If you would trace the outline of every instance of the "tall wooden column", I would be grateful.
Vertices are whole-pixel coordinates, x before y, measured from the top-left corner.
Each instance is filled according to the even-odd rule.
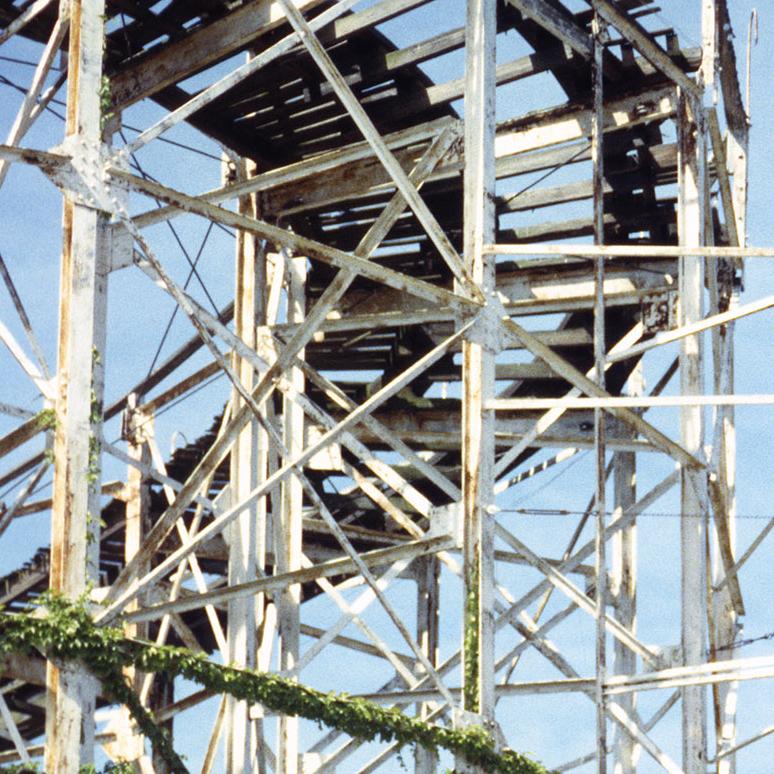
[[[719,22],[718,27],[722,87],[728,128],[726,154],[729,174],[733,176],[732,198],[735,222],[736,244],[741,247],[747,246],[748,155],[750,127],[749,114],[750,105],[741,105],[741,96],[731,85],[735,69],[727,68],[723,57],[729,53],[727,39],[733,32]],[[714,437],[719,446],[713,453],[722,490],[725,495],[725,515],[733,553],[736,528],[736,432],[734,406],[726,406],[717,408]],[[716,689],[716,757],[736,745],[737,723],[738,683],[731,682],[718,685]],[[737,653],[733,645],[739,634],[739,625],[727,583],[714,597],[715,642],[725,649],[717,654],[718,659],[734,659]],[[734,352],[735,323],[731,323],[713,331],[713,346],[716,352],[715,373],[715,393],[732,395],[735,389]],[[717,764],[717,774],[736,774],[736,756],[732,754],[720,758]],[[713,585],[722,584],[725,573],[717,555],[714,566]],[[728,306],[733,309],[737,302],[735,288],[725,288],[729,291]],[[712,303],[719,307],[722,297],[722,288],[716,288],[717,294]]]
[[[612,537],[611,544],[611,594],[617,601],[617,618],[633,635],[637,634],[637,526],[635,521]],[[613,455],[614,495],[614,519],[618,518],[636,503],[637,487],[636,453],[627,451],[617,451]],[[641,749],[628,732],[617,725],[614,740],[614,774],[635,774]],[[635,653],[616,639],[614,643],[614,674],[634,674],[637,670],[637,658]],[[630,395],[642,395],[642,363],[633,372],[628,381]],[[630,717],[635,717],[636,707],[636,697],[633,693],[617,697],[617,701]]]
[[[274,524],[275,550],[277,573],[287,572],[301,568],[303,517],[303,487],[297,476],[291,476],[282,483],[280,518]],[[292,670],[298,661],[300,642],[300,585],[294,585],[281,591],[277,612],[278,620],[280,671]],[[278,774],[299,774],[299,723],[297,717],[282,716],[279,721],[278,750]],[[302,323],[305,317],[307,261],[306,257],[295,257],[290,260],[287,293],[287,323]],[[290,459],[297,457],[304,450],[304,412],[298,404],[285,395],[283,402],[283,440]],[[301,368],[293,368],[289,374],[295,391],[302,393],[306,384]],[[303,359],[305,352],[301,350],[298,356]]]
[[[429,556],[414,561],[417,585],[417,642],[434,668],[438,664],[439,640],[439,575],[440,563],[436,557]],[[437,770],[438,757],[436,752],[417,744],[415,751],[415,774],[435,774]],[[428,703],[417,704],[417,715],[425,720],[429,714]],[[425,671],[419,666],[418,674],[423,675]]]
[[[463,710],[479,715],[484,723],[494,720],[495,705],[493,564],[494,560],[494,414],[484,405],[494,397],[496,339],[499,316],[497,310],[493,256],[483,255],[482,246],[494,240],[494,153],[496,0],[469,0],[467,7],[466,50],[464,214],[464,255],[467,269],[486,298],[486,307],[480,312],[479,323],[463,343],[462,472],[463,559],[464,567]]]
[[[679,181],[678,226],[680,246],[697,248],[697,255],[679,259],[680,326],[701,320],[703,312],[704,273],[700,247],[705,244],[707,179],[705,130],[702,106],[691,103],[687,95],[680,94],[678,114],[678,171]],[[705,661],[705,560],[706,476],[704,471],[683,467],[681,474],[681,562],[682,655],[685,666],[701,664]],[[705,687],[698,685],[682,688],[683,767],[686,774],[704,774],[706,767],[706,722]],[[698,395],[703,392],[702,369],[702,337],[694,335],[682,339],[680,351],[680,389],[684,396]],[[704,456],[703,410],[699,406],[688,406],[681,409],[681,442],[686,451],[700,459]]]
[[[238,230],[236,247],[234,320],[236,334],[250,347],[255,348],[258,296],[262,292],[256,278],[256,236]],[[229,530],[229,585],[255,580],[257,574],[257,507],[251,504],[241,512]],[[226,771],[235,774],[250,771],[253,743],[251,730],[252,724],[247,703],[227,696],[225,719],[225,743]],[[252,668],[256,667],[256,617],[254,601],[248,596],[229,601],[227,637],[229,662]],[[252,421],[245,426],[232,447],[230,463],[230,481],[231,501],[235,503],[243,501],[257,483],[256,421]],[[253,369],[250,363],[234,355],[233,367],[244,387],[251,392],[253,384]],[[255,217],[256,213],[254,195],[240,198],[239,212]],[[239,179],[245,179],[251,170],[251,162],[239,161],[236,172]],[[240,409],[242,400],[235,389],[232,396],[234,411]]]
[[[104,356],[107,271],[106,266],[105,217],[95,208],[79,203],[68,194],[64,203],[59,323],[57,417],[54,447],[55,455],[50,588],[72,599],[86,591],[88,580],[96,577],[99,533],[99,440],[101,432],[102,360]],[[100,86],[103,43],[104,0],[71,0],[66,136],[95,155],[101,140]],[[63,774],[77,771],[81,763],[89,763],[93,756],[95,683],[81,668],[49,663],[47,670],[46,770]]]
[[[605,683],[607,676],[607,641],[606,618],[608,593],[607,584],[607,546],[605,538],[606,517],[606,415],[602,408],[594,408],[594,439],[596,476],[595,499],[595,574],[596,596],[595,623],[595,695],[596,711],[597,767],[599,774],[607,774],[607,698],[605,694]],[[604,89],[603,70],[604,44],[604,24],[595,11],[592,22],[593,46],[592,75],[592,91],[593,105],[591,143],[591,154],[593,181],[593,211],[594,241],[596,245],[605,245],[604,220]],[[600,388],[605,389],[605,368],[606,350],[604,285],[605,275],[605,258],[600,256],[595,261],[594,284],[595,288],[593,330],[595,372],[596,382]]]

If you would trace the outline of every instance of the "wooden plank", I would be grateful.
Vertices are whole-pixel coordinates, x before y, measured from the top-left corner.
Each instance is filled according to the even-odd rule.
[[[196,30],[179,41],[169,44],[121,69],[118,73],[111,75],[111,101],[113,111],[119,111],[138,101],[151,95],[167,86],[181,82],[191,75],[259,41],[284,23],[284,14],[277,0],[260,0],[244,5],[210,24]],[[320,0],[298,0],[300,7],[313,8],[320,4]]]
[[[643,56],[668,77],[687,94],[695,98],[700,98],[700,92],[695,81],[689,78],[685,73],[655,41],[637,21],[621,11],[609,0],[590,0],[592,6],[602,19],[617,29]]]
[[[500,255],[530,256],[545,255],[584,257],[589,258],[603,256],[609,259],[620,258],[677,258],[697,254],[704,257],[721,258],[774,257],[774,247],[742,247],[706,245],[691,247],[685,246],[644,244],[640,245],[615,245],[599,246],[583,244],[567,244],[557,245],[547,244],[525,245],[493,244],[484,246],[485,251]]]
[[[267,49],[251,58],[245,63],[202,90],[151,126],[121,148],[120,153],[124,158],[129,158],[131,154],[194,114],[206,106],[260,69],[290,50],[297,42],[296,34],[290,34],[273,44]],[[339,0],[336,4],[321,13],[312,23],[315,28],[326,24],[355,4],[356,0]]]
[[[153,555],[179,517],[187,507],[205,479],[225,456],[235,436],[253,414],[251,405],[240,409],[188,479],[172,506],[163,513],[151,531],[141,554],[127,566],[113,585],[107,599],[113,604],[100,614],[100,620],[108,620],[118,614],[126,603],[137,596],[144,588],[162,576],[208,538],[221,532],[250,502],[266,496],[289,475],[300,475],[299,471],[314,455],[360,422],[362,417],[369,414],[400,391],[403,387],[444,355],[452,344],[464,335],[470,322],[455,335],[438,346],[377,392],[337,424],[306,447],[300,456],[281,466],[253,490],[247,500],[232,506],[221,513],[192,539],[189,544],[175,551],[154,567],[152,571],[131,586],[136,566],[144,555]],[[256,393],[251,396],[252,403],[256,402]],[[307,496],[312,496],[306,486]]]
[[[681,470],[681,634],[682,657],[684,665],[695,665],[704,661],[705,575],[705,526],[703,514],[707,506],[706,478],[696,468],[686,467]],[[697,249],[711,240],[707,218],[707,197],[709,190],[706,168],[706,145],[705,128],[699,104],[691,104],[687,95],[681,97],[678,121],[679,178],[678,234],[681,247]],[[706,696],[701,688],[690,686],[682,690],[683,766],[686,774],[698,774],[705,769],[706,751]],[[703,318],[704,260],[698,255],[685,254],[679,260],[679,276],[678,285],[680,302],[679,325],[691,325]],[[703,393],[703,343],[699,334],[680,339],[680,390],[683,396],[693,397]],[[687,406],[680,411],[681,444],[691,456],[704,455],[704,430],[703,413],[698,406]]]
[[[155,620],[168,613],[200,609],[205,604],[217,605],[232,599],[245,596],[250,597],[262,592],[277,591],[295,584],[300,584],[326,577],[337,577],[353,573],[356,568],[355,562],[349,557],[342,557],[280,575],[267,576],[245,584],[229,586],[225,588],[214,589],[203,594],[191,594],[172,601],[147,606],[141,610],[122,616],[123,621],[134,622]],[[379,567],[407,556],[415,557],[446,550],[454,544],[451,538],[444,536],[435,536],[405,543],[399,546],[378,549],[360,554],[360,558],[368,567]]]
[[[334,91],[388,173],[453,274],[459,281],[463,290],[472,298],[480,300],[480,296],[454,246],[410,181],[402,167],[397,161],[348,85],[300,12],[290,0],[279,0],[285,9],[289,20]]]
[[[581,27],[577,23],[569,13],[561,11],[544,0],[506,0],[509,4],[521,12],[523,16],[534,21],[560,41],[568,46],[586,59],[591,59],[592,53],[592,45],[589,33]]]
[[[373,164],[373,153],[367,142],[360,142],[259,174],[244,181],[240,181],[200,194],[200,198],[212,203],[220,203],[260,190],[265,201],[272,188],[299,181],[304,189],[309,189],[309,179],[324,180],[338,167],[364,159]],[[424,123],[419,126],[386,135],[384,139],[388,147],[395,152],[400,148],[429,141],[436,137],[446,128],[461,131],[461,122],[454,119],[444,118]],[[178,208],[171,206],[154,209],[136,216],[134,222],[141,228],[161,222],[181,213]],[[376,165],[387,181],[386,171]],[[269,207],[263,215],[270,214],[273,208]],[[0,146],[0,156],[2,156],[4,146]]]
[[[12,146],[18,145],[40,112],[34,110],[41,98],[41,94],[55,57],[59,52],[69,27],[69,17],[58,16],[34,73],[33,78],[6,139],[6,144]],[[0,188],[3,183],[10,165],[7,161],[3,160],[0,164]],[[0,45],[2,42],[2,36],[0,32]]]
[[[44,431],[44,429],[37,417],[32,417],[5,435],[0,438],[0,457],[4,456]]]
[[[495,144],[496,157],[500,157],[524,152],[590,136],[591,130],[592,111],[586,107],[569,104],[561,107],[535,113],[499,124]],[[673,116],[676,108],[673,87],[659,87],[608,102],[605,106],[603,121],[605,133],[635,126],[641,123],[664,120]]]
[[[522,343],[537,357],[549,364],[559,374],[590,397],[606,398],[610,396],[594,382],[571,365],[563,358],[509,318],[504,318],[502,322],[506,333]],[[702,462],[630,410],[622,408],[620,409],[611,409],[611,412],[630,425],[656,446],[662,449],[687,467],[700,470],[705,466]]]
[[[464,309],[477,306],[474,302],[431,284],[391,270],[344,252],[257,219],[235,213],[174,190],[111,167],[110,174],[129,183],[131,187],[167,202],[187,211],[196,213],[215,221],[259,235],[282,247],[341,268],[353,269],[363,276],[453,308]]]
[[[262,274],[265,269],[265,250],[260,250],[254,235],[239,231],[236,238],[234,296],[235,300],[234,333],[249,347],[254,349],[256,344],[256,325],[264,321],[260,313],[264,311]],[[259,519],[258,508],[254,505],[246,508],[237,517],[228,535],[228,578],[230,583],[244,583],[256,579],[259,566],[259,546],[265,542],[265,519]],[[258,605],[253,599],[234,599],[228,604],[227,623],[227,662],[254,669],[257,665],[256,638]],[[247,702],[225,695],[224,735],[226,773],[238,774],[250,766],[254,738]],[[263,471],[259,466],[258,435],[261,431],[256,421],[247,424],[237,438],[230,454],[229,485],[233,501],[242,501],[255,486]],[[232,366],[244,389],[252,392],[255,373],[252,363],[233,351]],[[249,216],[257,215],[256,196],[247,195],[238,200],[238,211]],[[243,180],[251,174],[255,165],[240,159],[236,166],[236,177]],[[231,398],[233,408],[237,409],[244,403],[238,391],[233,388]]]

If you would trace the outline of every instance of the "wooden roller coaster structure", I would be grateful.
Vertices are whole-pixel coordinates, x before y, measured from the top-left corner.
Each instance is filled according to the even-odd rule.
[[[0,326],[4,344],[37,392],[34,408],[10,397],[2,404],[0,544],[6,556],[23,526],[50,513],[51,544],[1,581],[0,600],[9,613],[35,610],[43,590],[92,599],[95,622],[122,626],[127,637],[183,645],[218,661],[285,675],[327,690],[347,691],[434,723],[458,727],[481,723],[501,743],[521,750],[529,722],[587,752],[557,770],[708,772],[731,774],[740,742],[736,714],[739,679],[774,676],[774,659],[739,659],[733,647],[744,610],[742,565],[735,546],[734,361],[734,321],[774,302],[738,303],[746,241],[748,117],[740,86],[727,0],[696,0],[701,45],[686,49],[672,29],[658,29],[650,0],[0,0],[0,44],[41,56],[22,97],[2,100],[9,136],[0,149],[0,184],[14,186],[16,169],[30,168],[64,197],[57,336],[38,340],[15,284],[6,236],[1,271],[17,311]],[[166,675],[129,674],[142,699],[185,745],[190,734],[207,737],[201,770],[298,772],[396,770],[398,747],[362,742],[235,699],[191,691]],[[122,708],[110,705],[85,666],[18,655],[2,663],[0,763],[43,757],[46,771],[73,772],[93,759],[95,747],[143,772],[165,771]],[[660,602],[680,641],[659,647],[636,615],[653,575],[638,579],[637,520],[673,489],[679,491],[679,550],[657,570],[680,590]],[[513,508],[514,494],[590,451],[589,501],[563,511]],[[203,247],[198,270],[171,259],[165,224],[201,223],[234,239],[237,251]],[[142,375],[139,356],[163,325],[150,311],[160,289],[190,326],[174,352]],[[34,132],[66,89],[63,138],[41,146]],[[218,275],[231,297],[211,310],[190,276]],[[108,324],[108,295],[134,323],[142,335],[130,342]],[[158,437],[177,426],[200,428],[165,461]],[[664,475],[648,489],[636,484],[639,459],[660,459]],[[431,774],[444,764],[433,751],[417,748],[411,766]],[[533,750],[553,767],[564,747]],[[58,223],[59,215],[34,208],[28,218]],[[223,177],[204,191],[200,166]],[[56,348],[56,369],[47,368],[46,347]],[[677,406],[651,422],[648,409]],[[572,731],[556,696],[578,720]],[[192,136],[208,151],[191,156]]]

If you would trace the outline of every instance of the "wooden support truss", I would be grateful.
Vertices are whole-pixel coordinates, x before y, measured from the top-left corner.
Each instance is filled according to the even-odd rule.
[[[12,241],[0,243],[0,270],[13,310],[0,324],[0,341],[36,405],[9,395],[0,406],[0,480],[11,496],[0,504],[0,540],[10,548],[24,519],[51,512],[51,551],[2,581],[0,601],[21,612],[47,587],[68,596],[90,595],[97,624],[123,626],[127,637],[179,644],[226,662],[388,704],[432,724],[485,727],[499,745],[520,749],[517,702],[550,725],[545,697],[562,692],[590,715],[582,740],[595,751],[557,767],[564,772],[594,760],[598,772],[635,773],[642,751],[666,772],[731,774],[736,756],[772,732],[737,732],[737,681],[772,679],[772,657],[744,658],[734,650],[750,581],[747,562],[773,528],[770,521],[740,558],[736,544],[734,407],[770,406],[774,396],[734,394],[734,327],[741,319],[771,313],[772,297],[738,303],[743,260],[774,253],[746,245],[748,123],[736,79],[729,10],[722,0],[699,1],[702,49],[680,49],[674,32],[649,32],[647,0],[591,0],[582,12],[558,2],[467,0],[463,16],[446,21],[447,0],[197,2],[164,6],[111,0],[1,1],[0,45],[40,45],[40,58],[0,148],[0,187],[11,188],[15,164],[37,168],[64,196],[56,369],[46,361],[46,339],[31,321]],[[304,773],[389,770],[400,748],[307,729],[300,721],[230,697],[177,696],[172,680],[131,672],[125,674],[143,703],[185,740],[187,711],[212,709],[200,763],[203,771]],[[95,745],[145,771],[165,771],[125,713],[111,708],[105,729],[94,726],[107,702],[83,665],[8,660],[0,677],[0,759],[26,762],[42,753],[30,740],[44,734],[46,770],[68,773],[93,760]],[[652,637],[642,610],[637,558],[641,519],[660,506],[677,510],[681,537],[659,571],[677,580],[672,642]],[[107,324],[108,277],[111,297],[149,342],[156,298],[172,304],[187,327],[174,352],[138,376]],[[535,481],[568,471],[592,448],[594,461],[581,505],[568,510],[547,489],[532,512],[514,505]],[[553,77],[568,100],[521,116],[506,89]],[[64,138],[38,150],[22,143],[43,118],[67,82]],[[376,28],[393,22],[427,30],[400,49]],[[654,732],[677,703],[683,720],[674,750]],[[176,156],[193,150],[223,179],[207,185]],[[446,764],[431,750],[417,750],[412,763],[417,774],[435,774]],[[419,68],[464,48],[464,67],[447,62],[436,84]],[[668,349],[675,360],[645,394],[642,378]],[[666,690],[657,712],[641,715],[638,693]],[[179,234],[203,226],[207,230],[194,261]],[[200,433],[165,458],[163,448],[180,427]],[[511,32],[531,50],[496,58]],[[661,471],[649,490],[636,484],[642,469]],[[566,636],[572,624],[586,632],[582,646]],[[458,755],[457,771],[483,772]],[[534,750],[552,768],[555,750]],[[235,250],[206,244],[235,237]],[[716,80],[724,102],[709,106]],[[53,473],[52,496],[37,493]],[[567,536],[556,517],[576,520]],[[119,465],[121,481],[100,473]],[[663,394],[677,372],[677,393]],[[710,689],[715,725],[706,717]]]

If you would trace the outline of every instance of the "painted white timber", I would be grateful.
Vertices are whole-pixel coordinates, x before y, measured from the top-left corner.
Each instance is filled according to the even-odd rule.
[[[548,364],[558,374],[565,378],[589,396],[600,398],[609,398],[609,394],[550,348],[539,341],[536,337],[506,316],[501,321],[505,332],[515,340],[520,342],[536,356]],[[665,451],[676,460],[687,467],[699,469],[704,468],[704,463],[681,447],[635,413],[626,408],[618,408],[612,407],[609,411],[628,424],[659,448]]]
[[[190,544],[173,552],[149,573],[129,588],[129,583],[120,583],[121,577],[113,585],[108,599],[113,603],[99,615],[101,620],[107,620],[119,613],[125,603],[132,599],[146,587],[165,574],[200,544],[210,537],[222,531],[247,505],[267,495],[288,476],[299,471],[312,457],[360,421],[361,417],[371,413],[381,404],[396,394],[418,374],[424,371],[445,354],[449,347],[464,335],[471,322],[459,332],[436,347],[399,376],[386,385],[345,418],[306,447],[302,454],[281,466],[254,489],[246,499],[222,512],[193,538]],[[190,502],[190,498],[199,488],[198,476],[192,475],[186,483],[174,503],[160,518],[146,541],[144,550],[148,552],[154,551]],[[231,432],[250,416],[239,411],[230,426]],[[211,460],[206,466],[200,463],[201,474],[215,469]],[[217,442],[212,448],[217,450],[217,456],[225,454],[228,447],[223,448]],[[121,575],[126,578],[132,577],[133,569],[130,564]],[[230,434],[223,433],[223,446]],[[214,451],[211,459],[217,458]]]
[[[561,572],[532,551],[521,541],[499,524],[496,527],[497,535],[511,546],[516,552],[525,557],[528,562],[543,573],[551,584],[561,591],[574,603],[581,609],[593,617],[597,616],[596,605],[589,597]],[[635,653],[654,666],[658,664],[657,654],[642,643],[615,619],[605,615],[604,619],[606,631]],[[606,530],[604,534],[606,540]]]
[[[562,111],[560,115],[552,117],[536,116],[534,121],[520,120],[513,125],[506,123],[498,126],[494,146],[496,159],[589,137],[591,133],[592,111],[586,108],[579,108],[572,112]],[[609,102],[605,107],[603,118],[603,132],[610,132],[643,123],[673,117],[676,108],[674,89],[663,87]]]
[[[111,166],[108,173],[117,179],[125,180],[132,187],[164,201],[170,202],[187,211],[196,213],[216,222],[257,234],[277,245],[302,255],[342,268],[352,269],[360,275],[419,296],[440,304],[461,310],[479,307],[477,303],[432,284],[386,268],[349,253],[329,247],[317,241],[303,237],[255,218],[251,218],[208,203],[161,185],[130,174]]]
[[[4,323],[0,320],[0,340],[7,348],[43,397],[48,401],[54,401],[56,397],[56,389],[54,384],[48,379],[44,375],[38,367],[27,354]]]
[[[211,590],[203,594],[193,594],[163,603],[145,606],[142,610],[122,615],[120,620],[127,621],[155,620],[165,614],[175,612],[180,613],[190,610],[200,609],[205,604],[219,604],[241,596],[253,596],[261,592],[265,593],[279,590],[291,584],[299,584],[325,577],[335,577],[356,572],[357,566],[351,557],[343,557],[317,564],[281,575],[267,576],[243,585]],[[456,544],[453,538],[445,536],[433,536],[405,543],[400,546],[378,549],[360,554],[360,558],[368,567],[380,567],[396,561],[406,556],[415,557],[450,549]]]
[[[699,255],[706,257],[729,258],[764,257],[774,257],[774,247],[745,247],[704,245],[696,246],[654,245],[650,244],[636,245],[608,245],[604,246],[580,244],[488,244],[483,247],[485,252],[500,255],[531,256],[566,256],[570,258],[604,256],[611,259],[620,258],[679,258],[684,256]]]
[[[637,356],[653,348],[667,344],[714,327],[724,325],[747,316],[767,310],[774,307],[774,296],[768,296],[741,306],[735,306],[726,312],[712,314],[695,323],[681,326],[673,330],[659,332],[652,339],[622,351],[611,353],[607,356],[607,361],[611,363]]]
[[[637,636],[637,578],[638,574],[637,555],[637,526],[636,521],[612,537],[611,554],[611,596],[615,601],[615,613],[618,619],[633,635]],[[614,500],[613,522],[636,501],[637,481],[636,454],[629,452],[615,452],[613,456]],[[635,774],[640,753],[640,747],[629,734],[618,726],[615,731],[613,746],[614,757],[613,768],[614,774]],[[614,658],[613,673],[618,674],[631,674],[637,669],[636,656],[616,640],[614,644]],[[642,389],[641,366],[637,365],[628,381],[629,391],[637,395]],[[637,708],[635,695],[620,698],[618,702],[629,717],[635,716]]]
[[[596,482],[594,498],[595,526],[595,694],[597,752],[596,767],[599,774],[608,774],[608,740],[607,717],[609,710],[604,688],[607,672],[607,632],[606,623],[608,596],[607,542],[605,538],[606,512],[606,414],[598,406],[594,411],[594,449]],[[593,54],[592,63],[592,107],[591,158],[593,170],[593,227],[594,243],[602,246],[605,242],[605,181],[604,118],[603,39],[607,37],[606,29],[597,12],[593,12],[592,21]],[[597,385],[604,391],[606,385],[605,372],[606,361],[605,286],[605,262],[603,257],[597,257],[594,262],[593,343],[595,377]]]
[[[220,96],[257,71],[292,49],[298,42],[297,33],[291,33],[213,84],[205,89],[147,129],[118,151],[127,160],[131,155]],[[316,17],[312,22],[313,28],[317,29],[334,20],[355,5],[358,0],[340,0],[336,4]]]
[[[304,488],[298,477],[290,476],[281,485],[279,519],[275,518],[273,533],[276,572],[281,573],[298,569],[302,566],[303,510]],[[300,619],[301,587],[296,584],[283,590],[275,599],[278,615],[279,655],[279,668],[283,673],[293,670],[300,657]],[[293,400],[293,395],[304,393],[305,377],[302,369],[295,365],[286,377],[291,382],[292,390],[283,396],[283,441],[287,451],[287,462],[303,452],[305,415],[303,407]],[[306,300],[307,258],[295,257],[288,262],[286,297],[288,322],[298,324],[304,323]],[[279,721],[277,752],[278,774],[297,774],[299,758],[299,731],[298,718],[281,717]],[[297,347],[295,358],[304,360],[304,350]]]
[[[701,94],[698,86],[669,56],[653,39],[636,20],[632,19],[609,0],[590,0],[592,7],[605,21],[616,29],[655,67],[668,77],[688,95],[700,98]]]
[[[290,22],[343,105],[384,167],[451,271],[472,298],[480,301],[480,295],[460,257],[447,236],[408,178],[406,173],[388,147],[328,54],[315,35],[313,29],[291,0],[279,0]]]
[[[495,474],[500,475],[507,470],[511,463],[554,424],[559,420],[564,413],[565,409],[552,404],[544,415],[538,419],[531,430],[511,449],[506,452],[498,461],[495,466]],[[641,323],[638,323],[619,340],[611,349],[611,353],[627,348],[640,339],[643,329]],[[575,387],[566,394],[565,399],[573,399],[581,395],[582,391],[579,387]],[[596,371],[596,365],[586,373],[587,378],[592,378]],[[495,491],[499,493],[505,490],[502,482],[498,482]]]
[[[0,716],[2,720],[21,761],[27,764],[31,764],[31,759],[19,730],[4,696],[0,693]]]
[[[705,600],[705,520],[697,515],[707,513],[706,477],[685,466],[681,473],[681,579],[681,641],[684,664],[690,666],[703,662],[706,644]],[[707,242],[706,206],[709,184],[706,163],[706,134],[702,115],[695,112],[687,96],[683,95],[680,100],[678,127],[678,234],[681,248],[699,248]],[[705,774],[707,754],[705,690],[698,686],[683,687],[682,716],[683,766],[687,774]],[[679,291],[680,303],[679,322],[681,326],[696,323],[703,318],[704,260],[697,255],[685,254],[679,260]],[[680,360],[680,390],[683,397],[690,398],[701,395],[703,388],[703,350],[701,336],[694,335],[681,339]],[[687,404],[681,411],[681,443],[689,454],[703,456],[704,433],[703,414],[699,406]]]
[[[263,292],[257,275],[260,256],[254,235],[240,231],[237,235],[235,255],[234,320],[235,333],[248,347],[255,348],[258,301],[258,294]],[[228,584],[245,583],[256,578],[258,540],[257,531],[259,527],[257,508],[254,503],[238,515],[227,534],[229,551]],[[256,605],[250,599],[234,599],[228,604],[227,633],[227,662],[250,668],[256,667]],[[225,771],[231,774],[251,771],[252,729],[247,702],[225,697]],[[229,481],[231,494],[235,501],[241,501],[255,486],[259,475],[256,444],[257,422],[249,422],[235,441],[230,457]],[[232,356],[232,366],[244,389],[251,393],[255,373],[253,365],[234,352]],[[239,199],[238,211],[251,217],[256,214],[255,197],[247,196]],[[241,160],[236,162],[236,176],[240,179],[246,178],[252,165]],[[243,402],[238,391],[234,389],[231,396],[232,404],[239,409]]]
[[[58,353],[54,480],[53,490],[50,589],[76,599],[97,575],[100,520],[89,517],[100,512],[100,465],[101,413],[103,392],[102,361],[105,353],[108,253],[105,215],[66,196],[64,203]],[[93,761],[96,684],[83,667],[73,664],[59,667],[49,662],[47,668],[45,769],[68,774]],[[70,4],[69,67],[66,126],[66,137],[95,152],[100,144],[100,97],[104,9],[104,0],[72,0]]]
[[[736,752],[774,733],[774,725],[766,727],[758,733],[730,747],[723,750],[717,755],[715,760],[709,763],[715,763],[728,757],[734,756]]]
[[[497,348],[496,298],[494,262],[482,253],[482,246],[495,236],[494,195],[495,177],[494,168],[496,32],[496,3],[492,0],[468,0],[466,23],[465,155],[463,212],[464,250],[467,269],[489,306],[481,312],[479,324],[471,330],[463,344],[462,387],[462,499],[463,529],[462,608],[463,710],[480,715],[487,724],[495,721],[494,534],[494,518],[490,509],[494,502],[494,413],[485,407],[486,400],[495,396],[495,355]],[[457,758],[456,765],[463,771],[478,771]],[[467,643],[477,642],[476,648],[468,652]]]
[[[617,407],[634,408],[688,407],[701,406],[762,406],[774,404],[774,394],[748,395],[737,395],[722,394],[712,395],[642,396],[613,396],[606,398],[577,397],[569,398],[524,398],[494,399],[488,403],[488,407],[497,410],[542,410],[554,408],[568,409],[613,408]]]

